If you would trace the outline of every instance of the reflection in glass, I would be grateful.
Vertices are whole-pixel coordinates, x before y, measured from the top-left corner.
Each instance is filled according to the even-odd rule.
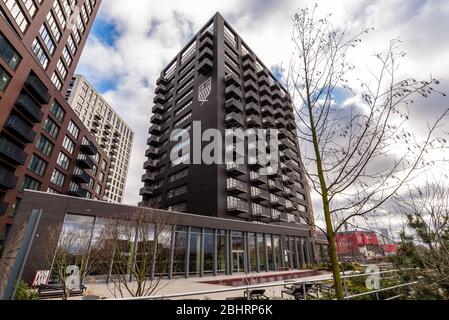
[[[188,236],[188,227],[181,226],[177,226],[175,234],[175,246],[173,262],[173,275],[177,275],[184,274],[186,269],[185,265],[187,252]]]
[[[268,253],[268,262],[269,270],[273,271],[275,270],[274,266],[273,251],[272,240],[272,236],[269,234],[267,234],[266,237],[266,245]]]
[[[250,262],[250,267],[251,271],[257,271],[257,264],[256,245],[256,238],[254,233],[249,233],[248,236],[248,246]]]
[[[189,268],[189,274],[196,275],[200,273],[201,253],[201,228],[193,228],[192,226],[190,234],[190,245]]]
[[[275,266],[276,270],[280,270],[280,269],[282,265],[281,256],[280,237],[281,236],[273,236],[273,240],[275,253]]]
[[[212,229],[205,229],[204,234],[204,261],[203,272],[206,273],[212,273],[213,271],[214,249],[214,244],[215,246],[214,240],[215,236],[214,235],[214,230]]]
[[[226,239],[227,239],[225,230],[218,230],[217,239],[217,272],[220,273],[225,273],[226,271]]]
[[[267,270],[267,266],[265,250],[265,242],[263,236],[263,234],[257,234],[257,238],[259,255],[259,259],[260,271],[265,271]]]

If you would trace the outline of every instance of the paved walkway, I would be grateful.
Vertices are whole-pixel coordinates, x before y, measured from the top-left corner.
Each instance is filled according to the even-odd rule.
[[[283,286],[287,281],[308,281],[329,280],[333,278],[329,272],[321,275],[301,277],[299,276],[294,279],[278,280],[256,284],[253,279],[257,277],[264,277],[272,275],[277,277],[283,274],[287,279],[292,274],[297,274],[302,272],[307,273],[311,270],[306,270],[300,271],[296,270],[294,271],[273,272],[255,273],[246,275],[240,274],[205,277],[179,278],[171,280],[165,279],[161,279],[158,288],[158,292],[153,295],[161,296],[185,293],[190,293],[213,290],[239,288],[221,284],[212,284],[206,282],[214,282],[222,280],[234,280],[241,279],[249,285],[261,285],[265,286],[265,294],[269,297],[280,297]],[[103,298],[121,298],[121,295],[116,291],[114,295],[114,284],[96,283],[92,279],[86,283],[87,288],[86,295],[90,295],[99,296]],[[197,295],[191,295],[172,299],[186,299],[217,300],[223,300],[229,297],[234,297],[243,296],[245,290],[241,287],[238,290],[218,293],[204,293]],[[131,298],[127,292],[123,292],[123,298]],[[70,299],[82,299],[82,297],[74,297]],[[130,286],[135,286],[135,283],[131,283]],[[242,283],[241,286],[246,285]]]

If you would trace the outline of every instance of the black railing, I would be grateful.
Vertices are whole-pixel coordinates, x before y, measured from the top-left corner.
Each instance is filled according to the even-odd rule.
[[[91,178],[88,173],[87,173],[83,170],[81,170],[81,171],[74,174],[72,178],[73,181],[80,183],[89,183]]]
[[[78,157],[77,161],[80,168],[88,169],[92,169],[94,165],[94,161],[88,156],[81,154]]]
[[[42,121],[43,115],[42,111],[40,110],[40,106],[31,99],[27,94],[21,93],[15,104],[29,117],[32,122],[37,123]]]
[[[6,137],[1,136],[3,137],[0,137],[0,154],[7,157],[11,162],[22,165],[25,163],[27,155],[26,154],[21,148],[17,146],[6,138]]]
[[[36,135],[36,132],[24,121],[15,115],[11,115],[8,119],[5,126],[6,127],[15,131],[22,139],[23,140],[29,143],[33,142]]]
[[[30,74],[25,82],[25,86],[32,92],[36,99],[37,99],[43,104],[48,104],[51,98],[50,94],[48,89],[36,75],[32,74]]]
[[[97,148],[93,142],[86,142],[88,143],[83,143],[80,148],[81,148],[81,152],[85,153],[83,154],[93,155],[97,154]]]
[[[14,189],[16,186],[18,179],[19,178],[12,173],[12,172],[7,169],[3,167],[0,167],[0,186],[7,189]]]

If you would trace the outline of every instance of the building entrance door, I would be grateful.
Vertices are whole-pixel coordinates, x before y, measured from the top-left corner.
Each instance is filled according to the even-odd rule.
[[[232,251],[233,261],[233,272],[235,273],[239,273],[244,272],[244,251]]]

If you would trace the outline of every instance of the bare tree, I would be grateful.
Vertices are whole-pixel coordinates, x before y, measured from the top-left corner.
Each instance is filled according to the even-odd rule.
[[[51,265],[52,274],[56,276],[63,292],[62,300],[67,300],[72,292],[79,290],[87,275],[102,261],[107,251],[102,237],[97,237],[94,240],[93,233],[94,231],[92,226],[74,226],[64,225],[60,234],[54,231],[54,226],[49,227],[47,233],[47,237],[44,242],[46,255]]]
[[[147,296],[155,294],[170,282],[162,286],[161,281],[169,266],[172,243],[171,239],[172,231],[172,226],[167,225],[167,216],[159,211],[145,208],[138,208],[136,211],[122,219],[110,222],[105,226],[104,233],[104,237],[106,240],[111,263],[111,273],[110,282],[108,285],[109,291],[116,297],[118,296],[123,297],[127,294],[133,297]]]
[[[396,75],[400,59],[406,55],[399,48],[399,40],[393,40],[386,51],[375,55],[377,66],[368,72],[373,76],[368,80],[356,80],[357,85],[351,87],[350,74],[354,74],[355,67],[346,60],[349,50],[360,44],[362,35],[371,31],[367,29],[353,35],[347,30],[338,29],[333,26],[329,15],[321,19],[315,17],[316,5],[312,10],[302,9],[293,17],[293,40],[295,51],[285,77],[285,82],[292,93],[298,125],[298,133],[301,144],[301,160],[312,188],[321,198],[326,228],[322,230],[327,236],[337,299],[344,298],[335,240],[335,235],[344,224],[355,217],[362,217],[378,209],[402,187],[413,179],[428,163],[424,158],[425,153],[443,140],[433,137],[447,111],[429,127],[423,140],[406,129],[409,116],[408,106],[414,103],[414,96],[425,98],[437,91],[433,88],[440,83],[432,78],[422,81],[410,79],[397,80]],[[352,98],[342,105],[341,97],[345,95]]]
[[[398,210],[406,219],[406,224],[402,233],[402,244],[397,255],[394,260],[398,267],[410,267],[417,268],[422,280],[416,290],[416,297],[420,299],[449,299],[449,188],[442,178],[437,181],[427,182],[424,186],[412,188],[404,195],[395,197]]]

